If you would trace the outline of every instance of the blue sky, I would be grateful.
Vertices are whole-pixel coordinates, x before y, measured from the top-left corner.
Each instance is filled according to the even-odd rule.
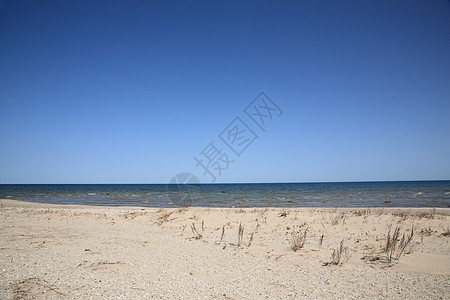
[[[0,183],[166,183],[179,172],[194,173],[203,183],[212,181],[194,161],[211,141],[234,162],[217,177],[217,182],[280,182],[450,179],[450,6],[448,1],[226,1],[20,1],[0,1]],[[258,137],[238,158],[218,136],[238,116]],[[265,133],[244,113],[244,109],[262,90],[282,109],[283,114],[268,121]]]

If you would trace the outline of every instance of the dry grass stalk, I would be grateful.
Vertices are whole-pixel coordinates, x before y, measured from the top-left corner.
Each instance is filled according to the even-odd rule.
[[[447,226],[447,230],[442,233],[441,236],[446,236],[444,237],[450,236],[450,230]]]
[[[164,223],[164,222],[168,222],[169,221],[169,217],[174,213],[174,211],[170,211],[165,213],[164,213],[158,217],[158,222],[156,222],[160,225]]]
[[[262,209],[260,213],[260,217],[262,218],[264,223],[267,224],[267,219],[269,208],[267,207],[263,209]]]
[[[366,216],[370,214],[370,210],[368,209],[363,209],[361,210],[362,209],[353,211],[353,215],[360,216]]]
[[[420,229],[422,230],[418,233],[421,234],[423,236],[431,236],[433,234],[433,230],[429,227],[427,228]]]
[[[284,208],[283,210],[282,208],[282,210],[279,214],[280,217],[287,217],[288,213],[289,214],[288,210]]]
[[[337,225],[339,222],[339,215],[335,216],[331,221],[332,226],[333,225]]]
[[[398,225],[394,230],[391,236],[391,229],[389,229],[387,236],[386,244],[385,245],[384,250],[387,254],[387,264],[391,264],[394,262],[399,260],[405,249],[411,242],[413,238],[414,234],[414,228],[412,227],[409,235],[403,234],[400,240],[400,228]]]
[[[339,224],[340,220],[342,220],[342,225],[346,224],[345,223],[345,214],[344,212],[340,212],[339,214],[334,217],[331,221],[332,226],[333,225],[335,225]]]
[[[240,246],[243,240],[244,226],[241,225],[241,223],[239,223],[238,233],[237,240],[237,247],[241,247]]]
[[[248,245],[248,247],[250,247],[253,241],[254,233],[255,232],[253,232],[250,237]]]
[[[324,264],[326,265],[330,264],[337,265],[341,265],[346,262],[351,258],[351,255],[348,247],[344,246],[344,240],[342,240],[338,248],[333,250],[331,258],[331,262]]]
[[[133,219],[139,216],[143,216],[147,214],[144,212],[127,212],[121,215],[126,219]],[[105,219],[106,218],[106,214],[104,214]],[[97,217],[100,218],[100,216]],[[169,215],[170,216],[171,212]]]
[[[306,228],[303,230],[293,231],[291,234],[289,241],[289,245],[292,250],[295,251],[300,250],[304,245],[306,241],[306,239],[308,228]]]
[[[324,237],[324,235],[323,233],[319,239],[318,246],[319,244],[319,251],[322,247]]]
[[[66,295],[56,289],[46,281],[35,277],[30,278],[26,279],[13,284],[14,299],[34,299],[33,294],[37,290],[45,289],[50,290],[62,296],[62,297],[66,297]]]
[[[222,231],[219,243],[221,243],[224,237],[225,233],[225,224],[222,228]]]
[[[191,228],[192,231],[195,239],[201,239],[202,237],[202,236],[197,230],[194,223],[192,223]]]
[[[186,207],[183,207],[179,208],[175,211],[178,213],[183,213],[187,211],[189,209]]]

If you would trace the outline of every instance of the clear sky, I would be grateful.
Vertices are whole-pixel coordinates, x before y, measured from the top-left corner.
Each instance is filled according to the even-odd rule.
[[[191,172],[203,182],[212,182],[210,178],[196,162],[210,142],[234,161],[217,178],[217,182],[282,182],[450,179],[450,2],[445,0],[271,1],[0,1],[0,183],[168,183],[176,173]],[[237,116],[258,137],[238,156],[218,137]],[[263,132],[245,113],[244,109],[263,90],[283,112],[274,114]]]

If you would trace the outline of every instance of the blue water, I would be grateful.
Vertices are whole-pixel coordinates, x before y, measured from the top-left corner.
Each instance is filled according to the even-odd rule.
[[[191,185],[187,190],[185,186],[158,184],[60,184],[0,185],[0,199],[12,199],[44,203],[122,206],[166,207],[190,205],[194,206],[217,207],[355,207],[450,207],[450,181],[407,181],[405,182],[367,182],[333,183],[290,183],[236,184],[211,184]]]

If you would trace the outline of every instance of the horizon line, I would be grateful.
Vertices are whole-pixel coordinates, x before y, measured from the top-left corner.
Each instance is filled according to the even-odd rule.
[[[367,180],[345,181],[290,181],[268,182],[222,182],[212,183],[208,182],[202,183],[187,183],[193,185],[209,185],[232,184],[297,184],[320,183],[375,183],[398,182],[429,182],[446,181],[450,181],[450,179],[416,179],[414,180]],[[70,185],[173,185],[177,185],[177,183],[0,183],[0,185],[65,185],[63,184]]]

